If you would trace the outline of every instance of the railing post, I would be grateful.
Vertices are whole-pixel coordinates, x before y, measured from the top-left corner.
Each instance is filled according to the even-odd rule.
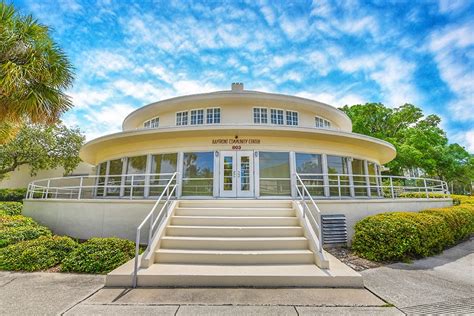
[[[338,193],[340,199],[341,196],[341,185],[340,176],[338,173],[337,177],[338,189]]]
[[[138,263],[139,255],[139,248],[141,231],[140,228],[137,228],[137,232],[135,250],[134,271],[132,279],[132,287],[136,289],[137,283]]]
[[[80,180],[80,181],[78,193],[78,199],[81,199],[82,188],[83,184],[83,178],[81,175]]]
[[[426,178],[423,179],[424,183],[424,187],[426,195],[426,197],[428,200],[429,196],[427,185]]]
[[[393,200],[395,197],[393,185],[393,177],[391,176],[389,177],[390,181],[390,184],[391,196]]]
[[[133,195],[134,179],[134,175],[131,175],[130,191],[130,199],[133,199]]]
[[[43,198],[49,199],[48,198],[50,183],[50,179],[48,179],[47,184],[46,193],[44,198],[44,194],[43,193]]]

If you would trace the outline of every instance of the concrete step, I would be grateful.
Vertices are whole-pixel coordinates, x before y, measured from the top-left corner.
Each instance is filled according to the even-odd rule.
[[[220,199],[216,200],[183,200],[179,201],[178,207],[184,208],[191,207],[189,208],[202,207],[243,207],[260,208],[258,207],[271,208],[275,207],[277,208],[281,207],[286,208],[293,208],[292,201],[288,200],[274,200],[276,199],[268,200],[263,200],[250,199],[246,200],[230,199]]]
[[[198,264],[234,265],[257,264],[309,264],[314,263],[314,254],[309,250],[255,250],[251,251],[211,250],[168,249],[158,249],[155,253],[155,263],[161,263]]]
[[[177,264],[154,264],[146,269],[140,269],[138,273],[138,286],[147,287],[325,287],[348,288],[364,288],[362,276],[327,253],[331,269],[323,270],[313,264],[269,265],[227,265]],[[106,286],[129,287],[132,281],[133,259],[106,275]]]
[[[237,216],[226,216],[222,217],[214,216],[173,216],[171,219],[171,225],[187,225],[194,226],[198,225],[207,226],[239,226],[237,225],[246,226],[294,226],[299,225],[298,217],[259,217]]]
[[[249,237],[245,238],[237,237],[192,237],[166,236],[161,239],[161,249],[195,249],[218,250],[280,250],[289,249],[293,250],[302,249],[308,249],[308,240],[304,237]]]
[[[184,208],[179,207],[175,209],[175,215],[182,216],[218,216],[222,217],[225,216],[238,216],[259,217],[263,217],[267,216],[274,217],[295,217],[295,211],[290,208],[262,208],[255,208],[241,207],[237,208],[227,207],[217,207],[213,208],[207,207],[198,207],[192,208],[188,207]]]
[[[305,235],[302,227],[298,226],[191,226],[171,225],[166,228],[166,236],[189,236],[212,237],[296,237]]]

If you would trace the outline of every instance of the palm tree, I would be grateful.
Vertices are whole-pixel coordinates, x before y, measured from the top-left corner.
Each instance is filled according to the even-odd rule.
[[[0,5],[0,144],[5,143],[9,137],[13,137],[16,131],[25,123],[39,123],[50,124],[58,122],[61,115],[72,107],[71,98],[63,92],[73,84],[73,68],[66,55],[50,37],[48,27],[40,24],[30,15],[24,16],[20,15],[13,6],[2,1]]]

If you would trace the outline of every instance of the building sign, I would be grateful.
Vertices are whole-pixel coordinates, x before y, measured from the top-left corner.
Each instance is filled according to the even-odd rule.
[[[232,145],[232,150],[238,150],[242,149],[242,145],[256,145],[261,143],[260,139],[246,138],[240,138],[236,137],[234,138],[229,138],[213,139],[212,142],[213,145]]]
[[[242,138],[222,138],[220,139],[214,139],[212,140],[212,144],[219,145],[249,145],[260,144],[260,139]]]

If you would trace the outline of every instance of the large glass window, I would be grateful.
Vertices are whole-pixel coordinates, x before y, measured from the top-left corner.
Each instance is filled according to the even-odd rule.
[[[322,160],[320,154],[316,154],[296,153],[296,170],[299,175],[307,188],[311,195],[320,196],[324,196],[324,181],[322,167]]]
[[[122,159],[118,159],[114,160],[109,161],[109,169],[107,179],[107,196],[120,196],[121,191],[122,175],[121,177],[122,173],[123,164]]]
[[[289,125],[297,126],[298,124],[298,112],[294,111],[286,111],[286,124]]]
[[[284,123],[284,121],[283,110],[275,109],[271,109],[271,124],[283,125]]]
[[[213,196],[214,158],[214,152],[196,152],[194,153],[184,153],[183,164],[182,193],[183,196]]]
[[[377,196],[381,193],[379,191],[377,172],[377,167],[376,163],[368,162],[367,167],[368,165],[369,184],[370,188],[371,196]]]
[[[260,152],[259,159],[260,192],[260,196],[287,196],[291,195],[290,184],[290,177],[289,156],[289,152]]]
[[[348,169],[347,158],[338,156],[332,156],[328,155],[327,158],[329,183],[330,187],[330,196],[350,196],[350,186]]]
[[[190,120],[191,125],[199,125],[204,124],[204,110],[200,109],[196,110],[191,110],[191,122]]]
[[[352,168],[353,179],[354,189],[355,196],[367,196],[367,185],[364,160],[357,159],[353,159],[351,164]]]
[[[186,111],[182,112],[177,112],[176,115],[176,125],[180,126],[183,125],[187,125],[188,123],[188,112]]]
[[[98,187],[97,188],[96,195],[101,196],[105,195],[104,194],[105,176],[106,176],[107,168],[107,161],[105,162],[103,162],[98,165],[98,172],[97,185]]]
[[[266,108],[255,108],[253,109],[253,113],[254,123],[257,124],[266,124],[268,123],[267,110]]]
[[[172,153],[168,154],[157,154],[151,156],[151,173],[156,175],[150,176],[150,183],[149,196],[157,196],[161,194],[164,188],[167,184],[169,180],[172,176],[172,173],[176,172],[177,168],[177,153]]]
[[[130,157],[128,158],[125,182],[125,187],[124,192],[125,196],[144,197],[145,181],[146,179],[144,175],[146,172],[147,156],[145,155],[143,156]]]
[[[221,112],[220,108],[210,108],[206,110],[206,114],[207,124],[220,124],[221,122]]]

